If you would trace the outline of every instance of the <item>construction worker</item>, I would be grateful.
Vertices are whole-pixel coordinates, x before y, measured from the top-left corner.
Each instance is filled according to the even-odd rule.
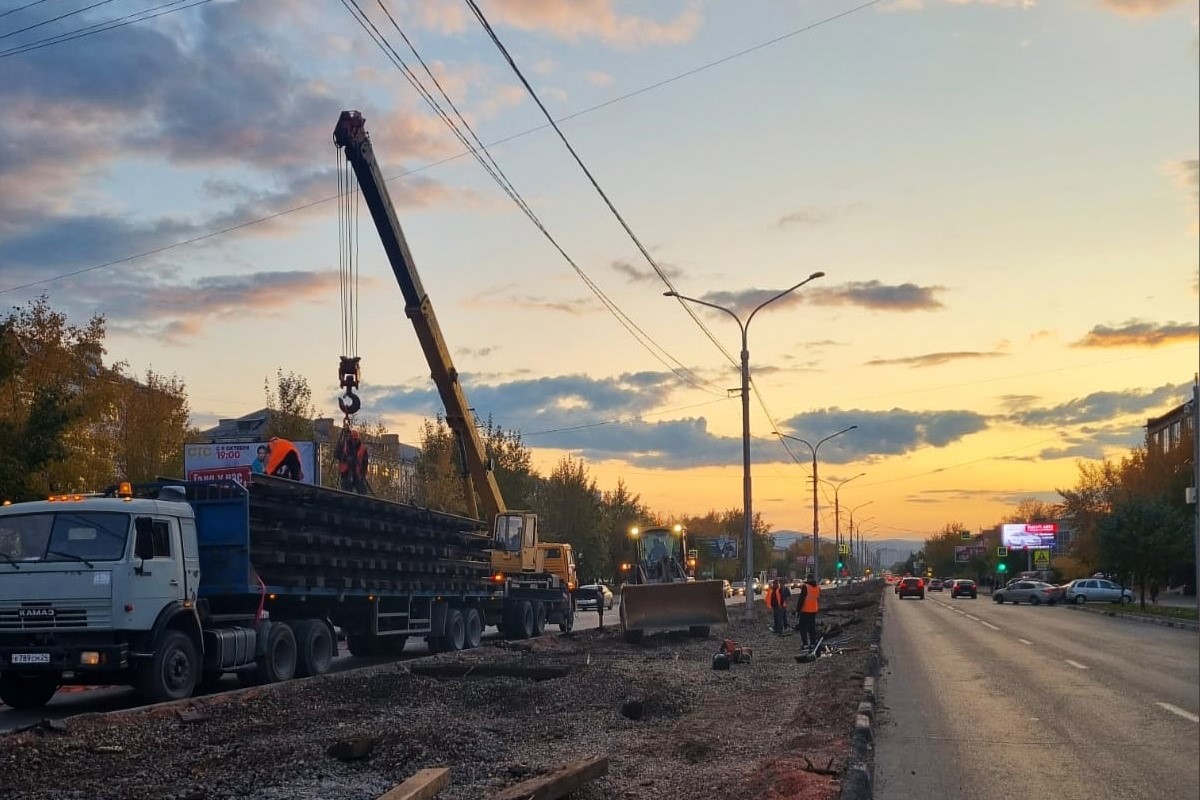
[[[768,608],[773,612],[773,627],[775,635],[783,636],[787,625],[787,602],[790,596],[790,591],[782,585],[781,580],[775,579],[767,590],[765,600]]]
[[[802,587],[800,591],[797,606],[799,621],[797,626],[801,636],[803,646],[811,648],[816,646],[817,642],[816,617],[819,610],[820,589],[815,579],[810,577]]]
[[[369,457],[367,448],[358,430],[348,430],[344,427],[335,451],[340,477],[340,486],[343,491],[352,491],[359,494],[367,494],[369,490],[366,481],[366,475]]]
[[[267,475],[286,478],[297,481],[302,481],[304,477],[299,451],[292,442],[278,437],[273,437],[268,444],[269,454],[265,470]]]

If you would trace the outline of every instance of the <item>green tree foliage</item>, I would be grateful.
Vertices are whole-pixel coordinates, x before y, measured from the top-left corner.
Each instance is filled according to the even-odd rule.
[[[264,391],[267,407],[271,412],[265,434],[269,437],[278,437],[293,441],[312,441],[315,437],[314,425],[313,421],[317,414],[312,401],[312,393],[306,378],[290,371],[286,373],[281,369],[277,369],[275,386],[271,386],[269,378],[264,378]]]
[[[434,421],[426,420],[422,426],[420,440],[420,452],[415,465],[415,489],[414,498],[417,503],[436,510],[465,515],[467,510],[461,464],[452,434],[441,415]]]
[[[727,509],[723,511],[711,510],[702,515],[685,516],[677,520],[687,527],[691,548],[698,550],[700,562],[697,569],[701,572],[713,572],[715,579],[741,580],[743,576],[744,523],[741,509]],[[771,568],[773,559],[773,541],[768,534],[771,526],[763,521],[761,515],[755,514],[751,525],[754,549],[753,560],[755,574]],[[739,559],[714,559],[709,539],[728,536],[737,539]]]
[[[1098,530],[1103,569],[1120,576],[1132,576],[1141,591],[1140,603],[1144,609],[1146,602],[1146,590],[1151,578],[1167,574],[1177,562],[1187,560],[1191,551],[1191,534],[1188,516],[1179,508],[1168,503],[1164,499],[1139,495],[1130,495],[1117,501],[1111,513],[1099,521]]]
[[[939,533],[931,537],[926,537],[922,553],[926,570],[932,570],[935,576],[949,575],[963,567],[955,562],[955,547],[962,546],[970,543],[962,539],[962,533],[968,530],[963,523],[955,521],[945,524]]]
[[[561,460],[550,475],[539,487],[534,499],[534,510],[539,514],[540,536],[541,541],[568,543],[575,549],[581,582],[589,582],[610,573],[607,542],[602,530],[602,495],[584,463],[567,456]]]
[[[628,532],[632,526],[654,524],[658,521],[653,519],[648,508],[643,504],[639,495],[631,493],[623,480],[619,480],[615,490],[603,492],[601,500],[600,534],[604,545],[604,566],[596,568],[598,577],[611,582],[620,578],[618,565],[632,558]]]
[[[184,382],[176,376],[165,376],[148,369],[143,383],[125,375],[123,365],[118,365],[113,372],[116,383],[116,402],[114,406],[113,450],[117,476],[135,482],[149,481],[160,476],[175,477],[183,475],[183,450],[188,438],[189,406]]]

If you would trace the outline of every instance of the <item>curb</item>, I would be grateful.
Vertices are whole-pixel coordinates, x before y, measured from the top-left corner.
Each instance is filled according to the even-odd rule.
[[[1068,604],[1066,607],[1070,610],[1102,615],[1109,617],[1172,628],[1187,630],[1195,632],[1200,631],[1200,621],[1196,621],[1159,618],[1134,614],[1119,614],[1107,611],[1098,607],[1089,607],[1085,605]]]
[[[867,676],[863,680],[863,697],[856,710],[851,731],[851,752],[846,769],[842,778],[838,800],[873,800],[874,742],[873,726],[877,702],[877,679],[881,664],[880,647],[883,609],[885,597],[880,598],[880,615],[877,621],[866,665]]]

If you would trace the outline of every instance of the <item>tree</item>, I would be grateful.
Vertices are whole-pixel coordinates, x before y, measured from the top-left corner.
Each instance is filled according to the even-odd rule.
[[[135,482],[150,481],[160,476],[174,477],[183,476],[183,450],[188,437],[189,406],[184,382],[176,376],[167,377],[148,369],[143,383],[124,374],[124,365],[119,365],[112,370],[117,383],[114,410],[114,458],[117,476]]]
[[[1138,495],[1131,495],[1118,501],[1110,514],[1100,521],[1098,529],[1103,565],[1106,570],[1121,576],[1132,575],[1140,589],[1140,601],[1144,610],[1146,604],[1146,589],[1151,577],[1166,574],[1178,560],[1186,559],[1191,548],[1191,535],[1188,516],[1162,499]]]
[[[623,480],[619,479],[615,490],[603,492],[600,504],[600,536],[602,540],[605,557],[604,567],[598,571],[605,577],[612,579],[617,577],[618,565],[629,558],[628,530],[633,526],[653,523],[650,512],[641,501],[640,496],[630,493]]]
[[[538,538],[543,541],[568,543],[575,549],[581,581],[591,582],[604,575],[609,563],[605,538],[602,534],[601,494],[583,462],[567,456],[562,458],[550,476],[540,485],[534,500],[534,510],[538,513],[541,530]]]
[[[286,373],[280,368],[277,369],[275,385],[272,389],[268,378],[264,378],[264,390],[267,408],[271,411],[265,435],[269,437],[278,437],[293,441],[309,441],[314,439],[315,435],[313,420],[316,416],[316,409],[312,402],[312,393],[306,378],[290,371]]]
[[[465,515],[467,507],[462,478],[462,467],[452,434],[441,415],[434,421],[427,420],[422,424],[420,452],[414,467],[416,492],[413,499],[418,503],[433,509]]]

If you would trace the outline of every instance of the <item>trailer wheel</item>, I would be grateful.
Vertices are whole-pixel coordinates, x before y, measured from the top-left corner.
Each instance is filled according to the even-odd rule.
[[[259,683],[265,684],[289,680],[295,675],[297,663],[297,642],[291,628],[284,624],[272,624],[269,630],[265,652],[259,661],[256,676]]]
[[[182,631],[169,629],[163,635],[153,657],[139,668],[137,679],[139,693],[147,702],[154,703],[183,699],[192,695],[200,676],[200,666],[195,646],[191,639]]]
[[[544,634],[547,620],[547,613],[545,603],[541,601],[533,601],[532,605],[534,622],[533,620],[532,635],[538,637]]]
[[[441,641],[443,651],[458,651],[464,648],[466,637],[466,626],[462,611],[458,609],[449,609],[446,620],[445,635]]]
[[[322,674],[328,671],[333,658],[333,639],[330,629],[323,620],[307,619],[294,623],[293,629],[297,651],[297,661],[295,671],[296,677],[306,677]]]
[[[0,672],[0,701],[12,708],[20,710],[31,710],[40,708],[46,705],[56,692],[61,682],[61,674],[55,672],[41,673],[23,673],[11,671]]]
[[[565,633],[572,631],[574,625],[575,609],[573,602],[568,602],[568,608],[559,624],[560,630]]]
[[[465,611],[465,634],[464,647],[467,649],[473,649],[479,647],[481,643],[483,628],[483,623],[478,610],[473,608],[470,608]]]

